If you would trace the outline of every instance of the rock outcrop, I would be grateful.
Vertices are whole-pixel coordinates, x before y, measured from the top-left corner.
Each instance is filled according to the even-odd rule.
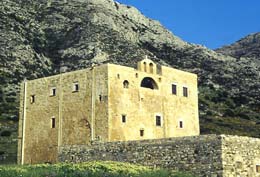
[[[216,49],[216,52],[231,56],[239,59],[240,58],[247,58],[260,59],[260,33],[253,33],[243,38],[231,45],[222,47],[223,48]]]

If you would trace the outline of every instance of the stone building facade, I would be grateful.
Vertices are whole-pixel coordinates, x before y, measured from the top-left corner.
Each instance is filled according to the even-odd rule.
[[[87,145],[94,141],[108,142],[165,138],[174,137],[199,135],[198,103],[197,76],[194,74],[159,65],[148,59],[144,59],[138,63],[136,68],[129,67],[111,64],[106,64],[86,69],[34,80],[30,81],[26,81],[22,84],[20,104],[19,134],[18,145],[18,164],[30,164],[48,162],[57,162],[58,158],[58,148],[69,145]]]
[[[222,135],[203,135],[199,136],[179,137],[172,138],[136,141],[114,142],[95,143],[91,145],[73,146],[62,146],[59,150],[59,161],[64,162],[72,162],[76,163],[97,160],[127,162],[141,164],[146,166],[155,167],[160,167],[190,172],[192,174],[203,177],[260,177],[260,139],[255,138],[234,136]]]

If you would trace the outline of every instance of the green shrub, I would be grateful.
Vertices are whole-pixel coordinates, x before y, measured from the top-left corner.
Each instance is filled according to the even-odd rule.
[[[232,117],[236,115],[235,114],[233,110],[228,108],[226,110],[225,108],[224,115],[224,116],[228,116]]]
[[[12,133],[10,131],[6,130],[2,132],[1,133],[0,135],[6,137],[12,136],[11,135]]]
[[[52,165],[44,164],[39,165],[17,166],[0,166],[0,177],[11,177],[15,176],[28,177],[192,177],[191,175],[187,174],[164,169],[150,169],[150,168],[138,165],[133,165],[128,163],[110,162],[85,162],[87,163],[75,164],[65,163]]]

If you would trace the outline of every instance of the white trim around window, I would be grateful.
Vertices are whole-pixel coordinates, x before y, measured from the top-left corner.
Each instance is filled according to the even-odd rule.
[[[163,127],[163,115],[161,113],[157,113],[154,115],[155,125],[157,127]],[[158,118],[159,120],[157,120]],[[160,116],[160,119],[159,118]]]

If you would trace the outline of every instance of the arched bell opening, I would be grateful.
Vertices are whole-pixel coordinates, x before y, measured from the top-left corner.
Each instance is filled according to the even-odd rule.
[[[158,90],[158,86],[156,82],[154,81],[155,80],[149,77],[145,77],[141,82],[141,87],[152,89],[154,90]]]

